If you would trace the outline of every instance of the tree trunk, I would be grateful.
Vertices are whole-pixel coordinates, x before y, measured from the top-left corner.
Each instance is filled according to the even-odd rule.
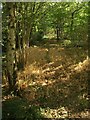
[[[59,40],[59,28],[56,28],[57,40],[58,42]]]
[[[90,0],[88,3],[88,56],[90,60]],[[90,69],[88,72],[88,99],[90,95]],[[89,65],[88,67],[90,67]],[[88,108],[89,110],[89,107]]]
[[[7,48],[7,56],[6,54],[7,60],[7,73],[8,77],[9,89],[12,90],[13,90],[14,86],[16,82],[16,74],[17,70],[16,72],[16,67],[15,52],[15,3],[6,3],[9,17],[8,26],[8,33]]]
[[[59,23],[57,23],[56,29],[57,39],[57,43],[60,39],[61,41],[61,24]]]
[[[74,11],[71,15],[71,24],[70,28],[71,40],[73,40],[74,39],[73,34],[73,30],[74,18],[74,13],[75,13]]]
[[[90,59],[90,2],[88,2],[88,55]]]

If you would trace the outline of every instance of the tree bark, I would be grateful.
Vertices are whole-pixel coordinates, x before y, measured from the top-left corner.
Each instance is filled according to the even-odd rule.
[[[56,27],[57,40],[57,43],[61,38],[61,26],[59,22]]]
[[[88,2],[88,55],[90,59],[90,2]]]
[[[90,60],[90,0],[88,3],[88,57]],[[90,97],[90,69],[88,72],[88,81],[87,79],[88,87],[88,98],[90,98],[89,95]],[[88,108],[89,109],[90,109],[89,105]],[[90,67],[89,65],[88,67]]]
[[[8,77],[9,89],[12,90],[13,89],[16,82],[16,67],[15,52],[15,3],[6,3],[9,17],[8,26],[8,33],[7,48],[7,52],[6,56],[7,60],[7,73]]]

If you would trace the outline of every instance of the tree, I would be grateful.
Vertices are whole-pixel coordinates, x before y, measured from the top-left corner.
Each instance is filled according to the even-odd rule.
[[[88,55],[90,59],[90,2],[88,2]]]
[[[7,62],[7,72],[9,87],[10,91],[13,90],[16,82],[16,74],[17,70],[16,66],[15,53],[15,3],[6,3],[6,5],[8,13],[8,31],[7,46],[6,58]]]

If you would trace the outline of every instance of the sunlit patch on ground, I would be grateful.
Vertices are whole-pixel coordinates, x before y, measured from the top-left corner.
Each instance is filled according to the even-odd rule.
[[[41,108],[40,110],[42,115],[44,115],[45,118],[64,118],[68,117],[68,112],[65,107],[63,107],[56,109],[51,109],[48,107],[45,109]]]
[[[17,83],[19,88],[21,88],[22,96],[24,98],[29,102],[30,102],[35,105],[40,107],[40,112],[44,117],[49,118],[68,118],[80,117],[82,118],[87,117],[88,119],[89,114],[88,109],[87,111],[88,105],[87,85],[87,77],[88,79],[87,71],[89,71],[89,59],[87,58],[87,54],[86,50],[84,55],[83,53],[84,51],[83,49],[79,50],[75,48],[69,49],[62,48],[57,46],[55,48],[51,47],[50,49],[46,48],[42,48],[35,46],[28,49],[29,53],[28,54],[27,62],[26,66],[24,70],[19,72],[18,75]],[[5,101],[13,98],[13,96],[4,96],[3,101]]]

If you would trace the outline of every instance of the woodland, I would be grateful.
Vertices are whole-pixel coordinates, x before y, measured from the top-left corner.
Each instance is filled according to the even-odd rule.
[[[74,119],[72,120],[84,118],[90,119],[89,102],[89,90],[90,56],[90,52],[89,54],[90,48],[90,2],[4,2],[2,4],[2,41],[0,42],[0,46],[2,46],[2,85],[0,84],[2,87],[2,120],[11,120],[9,119],[18,120],[19,118],[22,120],[30,120],[53,119],[59,119],[64,120]]]

